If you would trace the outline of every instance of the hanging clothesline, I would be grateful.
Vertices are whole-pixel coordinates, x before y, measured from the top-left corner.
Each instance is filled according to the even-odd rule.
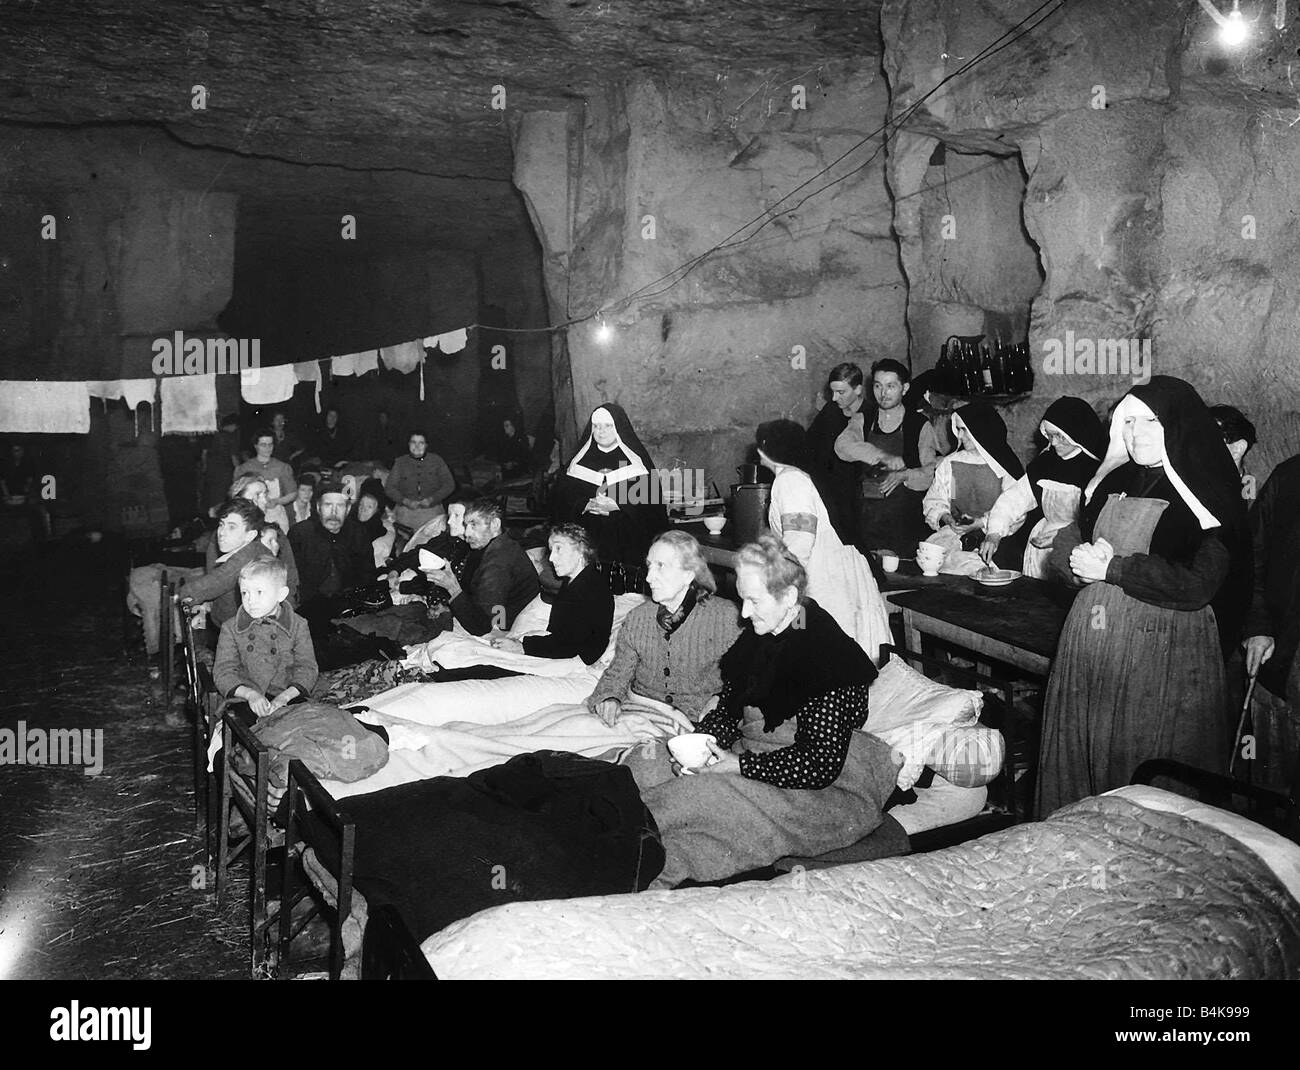
[[[88,433],[90,429],[89,402],[93,396],[108,401],[122,398],[134,412],[142,401],[153,405],[160,392],[162,434],[202,434],[217,431],[216,374],[206,374],[89,382],[63,381],[0,381],[0,433]],[[436,348],[448,355],[465,350],[469,332],[480,325],[472,324],[467,327],[375,349],[290,364],[251,368],[240,372],[241,397],[252,405],[271,405],[290,400],[298,382],[315,382],[315,411],[321,412],[322,361],[328,361],[331,376],[359,376],[378,369],[381,361],[386,368],[404,373],[419,371],[419,400],[425,400],[424,366],[426,349]]]

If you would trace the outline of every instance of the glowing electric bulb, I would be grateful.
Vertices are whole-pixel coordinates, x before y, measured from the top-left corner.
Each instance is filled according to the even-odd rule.
[[[1249,35],[1249,28],[1235,1],[1233,9],[1224,19],[1221,24],[1220,39],[1227,46],[1234,47],[1243,43]]]
[[[612,340],[614,332],[612,327],[602,318],[598,323],[595,335],[596,341],[601,344],[607,344]]]

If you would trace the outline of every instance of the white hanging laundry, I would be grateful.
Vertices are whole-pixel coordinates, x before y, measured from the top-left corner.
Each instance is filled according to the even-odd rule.
[[[294,364],[264,366],[242,369],[240,373],[240,386],[242,398],[251,405],[267,405],[280,403],[288,400],[292,397],[297,378]]]
[[[370,350],[331,358],[331,371],[334,376],[347,376],[351,375],[360,376],[372,371],[378,371],[379,353],[377,349]]]
[[[467,343],[467,327],[458,330],[427,337],[423,340],[425,346],[430,348],[437,346],[444,354],[454,354],[464,349]]]
[[[90,396],[87,382],[7,381],[0,383],[0,432],[33,433],[88,433],[90,429]]]
[[[405,342],[394,346],[381,347],[379,352],[384,363],[388,368],[405,374],[415,370],[424,358],[424,344],[419,340]]]
[[[216,374],[194,376],[188,375],[165,377],[160,380],[161,426],[163,434],[210,433],[218,429],[217,416]]]
[[[91,382],[87,383],[90,396],[107,400],[124,399],[131,410],[135,411],[142,402],[154,403],[157,389],[157,381],[152,378]]]
[[[321,411],[321,400],[322,376],[319,362],[314,360],[305,362],[295,363],[293,367],[298,382],[315,382],[314,395],[315,409],[318,415]]]

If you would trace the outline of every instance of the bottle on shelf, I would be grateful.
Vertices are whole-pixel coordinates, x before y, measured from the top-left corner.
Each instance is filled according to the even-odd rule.
[[[981,341],[979,348],[980,385],[982,393],[991,394],[995,392],[993,378],[991,354],[987,343]]]
[[[949,346],[946,342],[941,348],[941,353],[934,370],[935,392],[951,395],[957,392],[952,389],[952,383],[954,376],[952,362],[949,357]]]

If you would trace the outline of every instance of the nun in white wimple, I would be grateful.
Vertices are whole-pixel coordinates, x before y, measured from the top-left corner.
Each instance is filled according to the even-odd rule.
[[[985,567],[984,561],[974,552],[981,544],[989,513],[1001,494],[1012,487],[1023,475],[1024,467],[1007,442],[1005,422],[993,407],[983,402],[971,402],[951,415],[953,432],[961,447],[957,451],[941,459],[935,469],[935,477],[922,502],[924,520],[936,532],[925,541],[942,546],[947,553],[942,571],[947,573],[969,574]],[[1023,517],[1006,533],[1011,534],[1023,524]],[[1018,565],[1020,555],[1017,549],[1010,566]]]
[[[593,410],[580,445],[557,485],[555,520],[580,523],[590,534],[600,562],[642,566],[652,537],[667,527],[655,465],[632,427],[624,410],[615,403],[605,403]]]
[[[1079,521],[1063,529],[1055,539],[1048,569],[1079,588],[1063,629],[1045,695],[1037,812],[1044,818],[1063,805],[1128,784],[1137,766],[1149,758],[1168,758],[1213,771],[1225,766],[1230,735],[1223,654],[1238,641],[1252,585],[1250,541],[1235,468],[1206,406],[1188,382],[1157,375],[1129,391],[1112,414],[1108,451],[1085,491]]]

